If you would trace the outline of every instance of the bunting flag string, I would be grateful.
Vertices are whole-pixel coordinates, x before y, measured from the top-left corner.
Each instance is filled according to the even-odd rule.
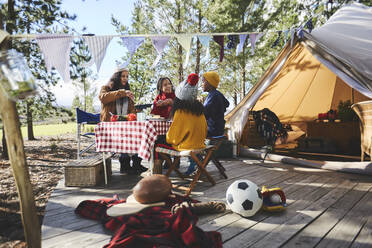
[[[224,36],[222,35],[215,35],[214,37],[213,35],[213,40],[220,45],[220,55],[219,62],[222,62],[223,61],[224,53]]]
[[[126,62],[124,62],[121,66],[120,64],[120,68],[126,68],[129,63],[132,57],[136,51],[141,45],[144,41],[145,37],[123,37],[120,39],[122,39],[124,46],[126,46],[127,49],[129,53],[129,57]]]
[[[152,42],[154,47],[156,50],[158,54],[158,55],[154,62],[153,63],[152,68],[154,68],[158,62],[159,62],[162,55],[164,49],[166,45],[170,39],[170,36],[165,36],[167,37],[161,36],[157,36],[155,37],[151,37]]]
[[[188,63],[189,59],[190,52],[191,46],[192,36],[190,35],[176,35],[177,39],[180,44],[186,51],[186,58],[184,63],[184,67],[186,67]]]
[[[292,27],[291,26],[290,32],[291,46],[292,47],[293,47],[293,43],[295,34],[295,29]]]
[[[212,38],[212,36],[197,36],[197,37],[203,46],[206,47],[206,58],[209,58],[209,43]]]
[[[282,31],[278,31],[278,35],[277,38],[272,45],[271,48],[273,48],[279,44],[277,43],[279,43]]]
[[[301,40],[304,36],[303,29],[302,25],[301,27],[297,28],[297,35]]]
[[[64,81],[66,82],[70,81],[69,66],[69,56],[71,47],[71,43],[73,39],[73,36],[65,35],[55,35],[44,34],[36,38],[37,42],[44,56],[45,63],[47,68],[48,72],[50,72],[53,66],[58,71]]]
[[[255,45],[258,40],[263,36],[263,33],[254,33],[250,34],[249,38],[251,42],[251,55],[254,55]]]
[[[228,48],[226,49],[231,49],[235,48],[237,44],[236,45],[238,38],[238,36],[236,35],[228,35],[228,39],[229,41],[226,46]]]
[[[91,66],[93,62],[96,64],[97,72],[99,72],[102,62],[106,54],[107,48],[113,38],[120,37],[129,54],[129,58],[119,67],[126,67],[130,62],[131,58],[147,37],[151,39],[153,45],[157,52],[157,56],[152,65],[152,69],[160,60],[167,44],[172,37],[176,38],[178,42],[186,52],[186,58],[183,66],[187,66],[189,61],[191,46],[193,38],[197,38],[206,49],[206,59],[210,56],[209,49],[210,40],[213,39],[220,47],[219,61],[222,62],[224,55],[224,36],[228,36],[228,41],[226,45],[226,49],[231,49],[236,48],[236,57],[242,52],[245,42],[248,36],[251,47],[251,55],[254,55],[256,44],[265,33],[251,32],[210,33],[171,34],[135,34],[113,35],[97,35],[92,34],[80,35],[58,34],[21,34],[11,35],[0,29],[0,43],[7,38],[17,38],[36,39],[42,53],[43,53],[48,72],[54,67],[59,73],[64,81],[70,81],[69,68],[69,56],[73,38],[83,37],[87,45],[92,56],[92,60],[84,66]],[[275,47],[279,42],[283,32],[285,44],[290,37],[291,48],[296,34],[300,39],[304,36],[304,32],[303,28],[306,27],[311,32],[313,28],[313,17],[297,28],[292,27],[288,30],[280,31],[276,31],[278,35],[271,47]]]
[[[284,39],[284,43],[283,48],[287,42],[288,38],[289,30],[284,30],[283,33]]]
[[[247,37],[247,34],[243,34],[239,35],[239,40],[240,40],[236,50],[236,56],[240,55],[239,54],[243,49],[244,44]]]
[[[106,53],[106,50],[112,38],[111,36],[85,36],[84,39],[87,44],[94,61],[96,65],[97,73],[99,72],[101,65]]]
[[[308,28],[309,32],[310,34],[313,28],[312,19],[313,18],[311,18],[306,22],[305,26]]]

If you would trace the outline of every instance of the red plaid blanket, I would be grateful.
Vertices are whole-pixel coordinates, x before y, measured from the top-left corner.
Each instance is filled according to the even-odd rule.
[[[127,247],[147,247],[151,248],[160,247],[191,247],[195,248],[210,247],[215,247],[222,248],[222,241],[220,232],[205,232],[196,225],[198,217],[191,212],[188,208],[182,208],[172,215],[170,209],[174,204],[193,200],[180,196],[176,196],[176,198],[169,198],[166,202],[166,206],[148,208],[136,214],[126,216],[114,217],[107,216],[106,210],[113,205],[125,202],[125,200],[120,200],[116,197],[112,199],[89,200],[81,202],[75,210],[75,213],[86,218],[102,221],[104,227],[114,232],[114,235],[109,244],[105,245],[106,248]]]

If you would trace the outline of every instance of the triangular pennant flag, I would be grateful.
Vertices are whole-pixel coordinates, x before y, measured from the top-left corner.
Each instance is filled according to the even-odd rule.
[[[9,36],[9,33],[5,31],[0,29],[0,45],[4,39],[5,40],[6,37]]]
[[[206,52],[206,56],[208,59],[209,55],[209,43],[212,38],[211,36],[207,35],[199,35],[198,38],[202,45],[206,47],[207,48]]]
[[[101,65],[102,62],[105,56],[106,50],[109,44],[112,39],[112,36],[84,36],[84,39],[87,44],[94,61],[96,65],[97,73],[99,72]],[[90,63],[86,64],[89,65]]]
[[[292,27],[291,26],[290,32],[291,46],[292,47],[293,47],[293,43],[295,34],[295,29]]]
[[[239,37],[240,41],[237,47],[236,52],[236,56],[238,56],[240,52],[242,52],[245,41],[247,37],[247,34],[240,34]]]
[[[278,46],[278,42],[279,43],[282,31],[278,31],[278,35],[277,39],[276,39],[271,47],[272,48],[274,48],[277,44]]]
[[[70,80],[69,67],[69,58],[72,39],[73,41],[73,36],[69,35],[49,35],[38,35],[36,38],[38,44],[44,56],[45,63],[48,71],[50,72],[53,66],[59,73],[64,81],[66,82]]]
[[[251,55],[254,55],[255,45],[259,39],[263,36],[263,33],[251,33],[249,36],[249,37],[251,44]]]
[[[158,54],[158,55],[154,62],[153,63],[152,68],[156,66],[156,65],[160,60],[163,51],[170,38],[170,36],[154,36],[156,37],[151,37],[152,42],[154,47],[156,50]]]
[[[220,56],[219,61],[221,62],[223,61],[224,53],[224,37],[223,35],[219,35],[217,36],[213,36],[213,40],[220,45]]]
[[[284,46],[287,42],[289,32],[289,30],[285,30],[283,31],[284,41]]]
[[[191,43],[192,37],[191,35],[183,34],[181,35],[177,35],[176,37],[181,46],[186,50],[186,57],[184,65],[184,67],[188,64],[190,52],[191,47]]]
[[[312,18],[311,18],[306,22],[305,26],[308,28],[309,32],[310,34],[311,32],[313,29],[313,27]]]
[[[124,45],[127,49],[129,53],[129,57],[126,62],[125,62],[119,67],[123,68],[127,67],[132,57],[141,44],[143,43],[145,38],[143,37],[121,37],[122,40]]]
[[[229,35],[227,36],[229,41],[228,42],[226,46],[226,49],[232,49],[236,47],[236,44],[238,39],[238,35]]]
[[[297,29],[297,35],[301,40],[304,36],[303,27],[302,26],[298,28]]]

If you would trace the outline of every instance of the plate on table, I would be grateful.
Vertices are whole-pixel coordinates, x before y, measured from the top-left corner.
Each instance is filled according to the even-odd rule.
[[[148,118],[147,119],[147,120],[158,121],[164,121],[167,119],[160,117],[156,118],[152,117]]]
[[[147,119],[147,120],[162,121],[167,120],[159,115],[150,115],[152,116],[148,116]]]

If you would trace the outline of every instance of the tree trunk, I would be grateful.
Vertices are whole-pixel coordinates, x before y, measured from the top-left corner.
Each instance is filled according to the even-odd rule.
[[[35,202],[24,151],[23,141],[20,129],[19,117],[17,112],[15,103],[7,98],[4,92],[0,88],[0,107],[1,117],[3,121],[4,130],[3,137],[6,137],[10,161],[17,188],[20,204],[20,208],[24,233],[28,247],[33,248],[37,248],[41,247],[41,230],[36,210]],[[14,0],[8,0],[8,10],[9,20],[6,26],[6,31],[11,34],[15,28],[15,24]],[[1,44],[1,49],[4,50],[11,47],[10,39],[5,45]]]
[[[15,102],[8,99],[2,90],[0,90],[0,96],[1,114],[5,130],[11,165],[17,188],[20,205],[21,214],[25,237],[28,247],[41,247],[41,237],[39,220],[36,211],[34,197],[25,157],[23,141],[20,129],[19,117],[16,109]]]
[[[238,83],[237,74],[236,70],[234,70],[234,88],[237,87]],[[234,99],[234,106],[237,106],[238,99],[237,98],[237,92],[238,91],[234,90],[233,101]]]
[[[245,46],[243,46],[242,52],[243,56],[243,60],[242,64],[243,63],[241,67],[242,67],[242,83],[241,87],[242,87],[241,91],[242,93],[240,101],[241,100],[244,98],[244,97],[246,93],[245,90],[246,75],[246,71],[245,69],[246,65],[245,52]]]
[[[179,68],[178,70],[179,82],[182,82],[183,80],[183,69],[182,52],[182,47],[179,43],[178,46],[178,62]],[[177,19],[179,23],[178,22],[177,29],[177,33],[181,33],[182,31],[182,24],[180,20],[181,20],[181,9],[180,2],[178,1],[176,2],[177,8]]]
[[[195,73],[198,74],[199,74],[200,70],[200,65],[201,49],[201,45],[199,39],[197,39],[197,43],[196,58],[196,62]],[[198,32],[201,33],[201,25],[202,19],[201,10],[199,7],[198,12]]]
[[[27,102],[26,100],[26,110],[27,122],[28,140],[35,140],[33,129],[33,124],[32,111],[31,107],[32,105],[32,101],[28,100]],[[27,26],[27,33],[30,33],[30,23],[28,23]]]
[[[242,74],[242,91],[241,91],[242,93],[240,101],[241,100],[244,98],[244,97],[246,93],[245,92],[246,73],[245,68],[246,64],[245,53],[245,47],[243,43],[242,56],[243,54]],[[242,17],[242,27],[244,27],[244,14]]]
[[[33,120],[31,106],[33,104],[28,101],[26,101],[26,107],[27,123],[28,139],[29,140],[35,140],[33,129]]]
[[[6,160],[8,160],[9,159],[7,145],[6,138],[5,129],[3,125],[2,132],[2,145],[3,149],[2,151],[2,155],[1,157]]]

